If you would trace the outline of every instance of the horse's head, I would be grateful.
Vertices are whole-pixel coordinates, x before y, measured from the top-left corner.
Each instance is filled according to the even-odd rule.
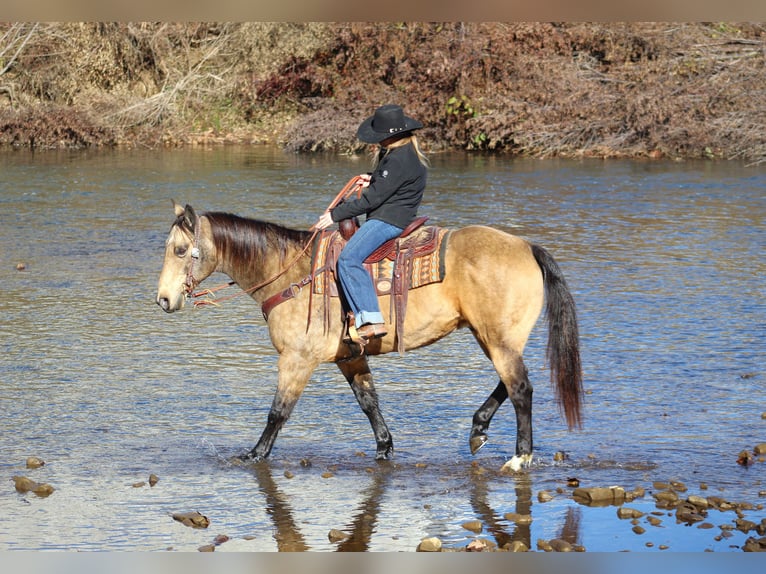
[[[184,207],[173,201],[176,219],[167,238],[163,266],[159,278],[156,302],[164,310],[169,313],[183,308],[186,298],[198,284],[215,270],[214,246],[210,240],[209,224],[205,224],[205,220],[197,216],[193,208],[188,205]]]

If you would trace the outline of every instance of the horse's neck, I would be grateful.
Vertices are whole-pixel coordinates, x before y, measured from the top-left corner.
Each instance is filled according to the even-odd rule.
[[[306,236],[302,243],[293,239],[287,241],[284,251],[274,246],[265,238],[260,246],[253,245],[243,238],[228,238],[226,245],[216,246],[220,251],[217,270],[230,277],[241,288],[250,292],[255,299],[260,300],[300,280],[310,272],[310,249],[304,249],[310,236]]]

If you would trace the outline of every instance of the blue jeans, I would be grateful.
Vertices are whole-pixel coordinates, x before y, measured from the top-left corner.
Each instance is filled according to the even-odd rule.
[[[385,323],[381,313],[375,288],[369,273],[363,265],[364,260],[374,251],[385,242],[400,235],[403,229],[379,220],[372,219],[367,221],[355,232],[341,252],[337,264],[338,276],[346,299],[355,316],[355,324],[357,328],[367,323]]]

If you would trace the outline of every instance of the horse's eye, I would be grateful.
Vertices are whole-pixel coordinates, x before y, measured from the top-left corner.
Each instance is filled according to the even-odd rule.
[[[189,249],[185,246],[177,246],[174,251],[175,255],[179,257],[184,257]]]

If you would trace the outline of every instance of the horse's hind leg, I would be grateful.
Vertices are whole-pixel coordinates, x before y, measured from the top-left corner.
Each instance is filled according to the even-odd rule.
[[[518,353],[497,347],[488,350],[483,344],[501,379],[494,391],[474,415],[470,439],[471,452],[475,453],[487,440],[486,432],[493,416],[506,398],[510,398],[516,414],[517,432],[515,455],[506,465],[515,471],[531,461],[533,444],[532,435],[532,402],[533,388],[528,376],[527,370],[522,358]]]
[[[377,394],[365,355],[337,363],[339,368],[346,378],[353,391],[358,403],[369,420],[377,443],[376,459],[380,460],[390,458],[393,453],[393,443],[391,435],[380,411]]]
[[[469,442],[471,454],[475,454],[488,440],[487,433],[491,420],[498,409],[508,397],[507,389],[504,383],[500,381],[495,389],[479,409],[475,413],[473,417],[473,422]]]

